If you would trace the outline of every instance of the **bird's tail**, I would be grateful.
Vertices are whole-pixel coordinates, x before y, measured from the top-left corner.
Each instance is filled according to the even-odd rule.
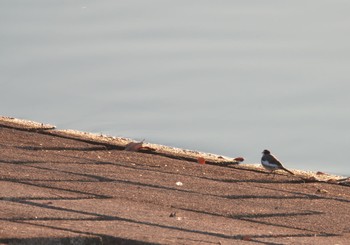
[[[287,169],[283,167],[282,168],[283,170],[291,174],[292,175],[296,175],[294,173]]]

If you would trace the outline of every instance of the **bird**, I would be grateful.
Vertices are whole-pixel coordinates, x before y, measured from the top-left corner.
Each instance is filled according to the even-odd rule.
[[[261,163],[263,167],[271,172],[272,172],[279,169],[283,170],[293,175],[294,175],[294,173],[284,167],[283,166],[281,162],[273,155],[269,152],[271,151],[265,149],[262,153],[263,155],[261,159]]]

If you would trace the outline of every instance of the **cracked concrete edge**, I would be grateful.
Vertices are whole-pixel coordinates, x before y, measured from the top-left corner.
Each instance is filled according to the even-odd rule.
[[[91,143],[111,145],[124,148],[128,144],[132,142],[136,142],[135,140],[128,138],[111,136],[86,132],[82,132],[77,130],[65,129],[57,129],[55,125],[45,124],[28,120],[20,119],[9,117],[4,117],[0,116],[0,123],[4,124],[9,127],[25,130],[33,131],[42,132],[59,136],[67,136],[73,139],[91,141]],[[151,148],[156,149],[156,152],[163,153],[168,153],[177,156],[186,158],[190,158],[194,161],[196,161],[198,157],[202,157],[209,161],[220,163],[227,162],[235,164],[238,164],[238,162],[234,161],[234,158],[222,156],[210,153],[206,153],[193,150],[184,149],[168,146],[144,142],[143,145]]]
[[[44,130],[55,129],[56,127],[56,126],[48,124],[41,123],[33,121],[15,118],[14,117],[0,116],[0,122],[6,123],[10,125],[8,126],[18,127],[24,129],[29,129],[27,130],[34,129],[39,129]]]
[[[78,140],[82,140],[90,143],[108,145],[118,147],[122,149],[128,144],[136,141],[132,139],[85,132],[67,129],[64,130],[58,129],[53,125],[36,122],[29,120],[13,118],[13,117],[0,116],[0,124],[3,126],[22,130],[35,131],[41,133],[49,134],[55,136],[68,138]],[[252,164],[247,163],[243,164],[235,161],[233,157],[222,156],[211,153],[206,153],[198,151],[178,148],[174,147],[144,142],[143,145],[155,149],[154,154],[164,155],[169,157],[188,160],[196,162],[199,157],[204,158],[208,164],[212,164],[258,172],[265,172],[263,168],[259,164],[251,163]],[[300,170],[296,170],[292,169],[297,176],[306,181],[325,182],[333,184],[339,184],[350,185],[350,179],[343,176],[338,176],[326,173]]]

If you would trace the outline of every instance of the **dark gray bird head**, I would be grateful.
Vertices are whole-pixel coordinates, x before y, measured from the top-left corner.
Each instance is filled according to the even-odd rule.
[[[262,153],[265,155],[266,154],[270,154],[270,151],[265,149]]]

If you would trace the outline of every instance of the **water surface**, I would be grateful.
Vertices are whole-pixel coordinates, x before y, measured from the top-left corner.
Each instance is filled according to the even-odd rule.
[[[349,84],[350,45],[349,16],[350,4],[346,1],[211,1],[90,1],[86,0],[66,1],[13,1],[1,1],[0,16],[0,69],[1,95],[0,114],[54,124],[63,129],[68,128],[130,138],[230,156],[244,156],[249,163],[260,162],[261,152],[265,147],[274,153],[290,168],[323,171],[345,175],[350,175],[347,155],[350,141]]]

